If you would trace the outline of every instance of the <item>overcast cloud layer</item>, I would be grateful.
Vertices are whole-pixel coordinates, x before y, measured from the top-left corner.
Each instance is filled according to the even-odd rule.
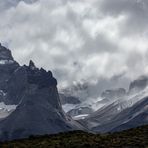
[[[17,0],[0,0],[0,40],[2,44],[10,48],[16,60],[20,62],[20,64],[27,64],[31,58],[35,62],[37,66],[52,70],[61,85],[71,84],[77,81],[87,80],[88,81],[93,82],[102,77],[109,78],[109,79],[115,75],[123,75],[128,78],[133,79],[140,75],[148,74],[148,16],[148,0],[23,0],[25,1]]]

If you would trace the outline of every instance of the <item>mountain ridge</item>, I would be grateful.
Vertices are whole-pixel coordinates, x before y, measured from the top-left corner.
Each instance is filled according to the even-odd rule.
[[[62,108],[57,88],[57,80],[53,76],[52,71],[47,71],[42,68],[37,68],[31,59],[28,66],[25,65],[21,66],[18,64],[14,69],[2,82],[5,87],[0,89],[5,92],[5,96],[1,97],[1,101],[9,105],[13,105],[11,104],[17,105],[16,109],[8,116],[0,121],[0,140],[9,140],[23,138],[33,134],[40,134],[38,135],[55,133],[79,129],[84,129],[79,123],[75,121],[70,117],[65,114]],[[5,73],[9,72],[10,67],[9,65],[13,66],[13,62],[16,63],[11,56],[11,51],[1,46],[3,52],[1,57],[0,55],[0,60],[9,60],[9,58],[14,61],[11,63],[4,63],[1,65],[3,69],[8,69]]]

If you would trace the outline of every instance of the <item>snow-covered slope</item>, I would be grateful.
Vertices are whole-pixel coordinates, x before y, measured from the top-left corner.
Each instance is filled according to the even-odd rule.
[[[145,121],[144,119],[143,124],[147,123],[147,119],[148,117],[147,113],[148,109],[147,107],[148,103],[148,87],[144,87],[141,91],[138,91],[134,93],[133,92],[131,93],[128,92],[125,96],[121,97],[118,99],[114,99],[106,104],[95,112],[90,115],[83,120],[81,122],[85,125],[90,129],[94,131],[101,132],[105,132],[113,130],[115,131],[121,129],[122,129],[122,123],[123,125],[124,123],[124,127],[123,129],[125,129],[129,127],[134,127],[137,125],[142,124],[142,122],[140,122],[140,114],[145,116]],[[135,106],[140,106],[135,112],[134,111]],[[135,117],[135,115],[138,115],[135,120],[132,117],[131,119],[130,116]],[[129,118],[130,119],[128,123],[126,124],[125,123]],[[134,123],[132,120],[136,121],[139,123]],[[130,113],[126,114],[125,113],[129,112]],[[127,126],[125,126],[128,124],[131,124]],[[128,111],[132,110],[132,112],[131,112]],[[124,113],[125,115],[124,117],[123,115]],[[118,117],[118,121],[116,120]],[[145,104],[143,103],[144,101],[145,103]],[[143,106],[141,105],[142,103],[143,105]],[[143,109],[144,107],[144,111]]]
[[[82,84],[78,84],[68,88],[68,89],[63,90],[63,92],[62,93],[67,95],[68,96],[72,95],[76,98],[80,98],[79,99],[81,102],[79,104],[69,103],[64,104],[63,107],[64,111],[70,113],[71,116],[75,118],[75,116],[80,116],[80,117],[84,115],[86,118],[86,114],[88,115],[95,111],[96,111],[102,107],[110,103],[112,103],[116,100],[118,100],[124,96],[126,95],[126,90],[123,88],[117,88],[106,90],[101,93],[100,94],[100,90],[96,90],[98,89],[96,88],[98,84],[97,85],[86,83]],[[90,111],[89,113],[88,111],[88,107]],[[79,111],[82,110],[84,111]],[[87,107],[87,111],[86,109]]]
[[[109,105],[107,104],[112,104],[114,102],[118,100],[126,95],[126,93],[125,89],[119,88],[120,89],[107,90],[103,92],[102,93],[99,97],[95,99],[87,98],[85,99],[87,100],[80,102],[82,103],[76,104],[67,104],[63,105],[63,107],[66,112],[67,113],[73,117],[76,118],[76,116],[79,116],[80,119],[81,115],[84,119],[83,114],[86,118],[86,115],[89,115],[93,113],[93,112],[98,110],[104,106]]]
[[[143,125],[148,124],[148,97],[145,97],[136,103],[131,107],[125,109],[112,118],[112,119],[107,121],[100,125],[98,125],[92,128],[93,131],[98,132],[106,132],[111,131],[111,132],[124,130],[127,129],[132,128]]]

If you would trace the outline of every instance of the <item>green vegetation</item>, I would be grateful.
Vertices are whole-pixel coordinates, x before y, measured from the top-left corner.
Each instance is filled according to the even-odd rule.
[[[0,148],[148,148],[148,125],[144,126],[129,130],[111,134],[101,134],[103,135],[88,133],[81,131],[75,131],[66,133],[62,133],[55,135],[35,136],[31,136],[30,138],[21,140],[17,140],[9,142],[0,143]]]

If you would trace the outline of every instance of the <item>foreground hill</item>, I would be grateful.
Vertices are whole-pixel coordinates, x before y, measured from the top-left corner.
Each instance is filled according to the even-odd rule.
[[[80,131],[76,131],[67,133],[62,133],[55,135],[48,135],[36,137],[33,137],[33,136],[28,139],[20,140],[18,140],[10,142],[1,143],[0,146],[0,147],[5,148],[11,147],[12,148],[148,148],[148,125],[140,127],[137,128],[124,131],[116,133],[110,134],[105,134],[103,135],[88,133]]]

